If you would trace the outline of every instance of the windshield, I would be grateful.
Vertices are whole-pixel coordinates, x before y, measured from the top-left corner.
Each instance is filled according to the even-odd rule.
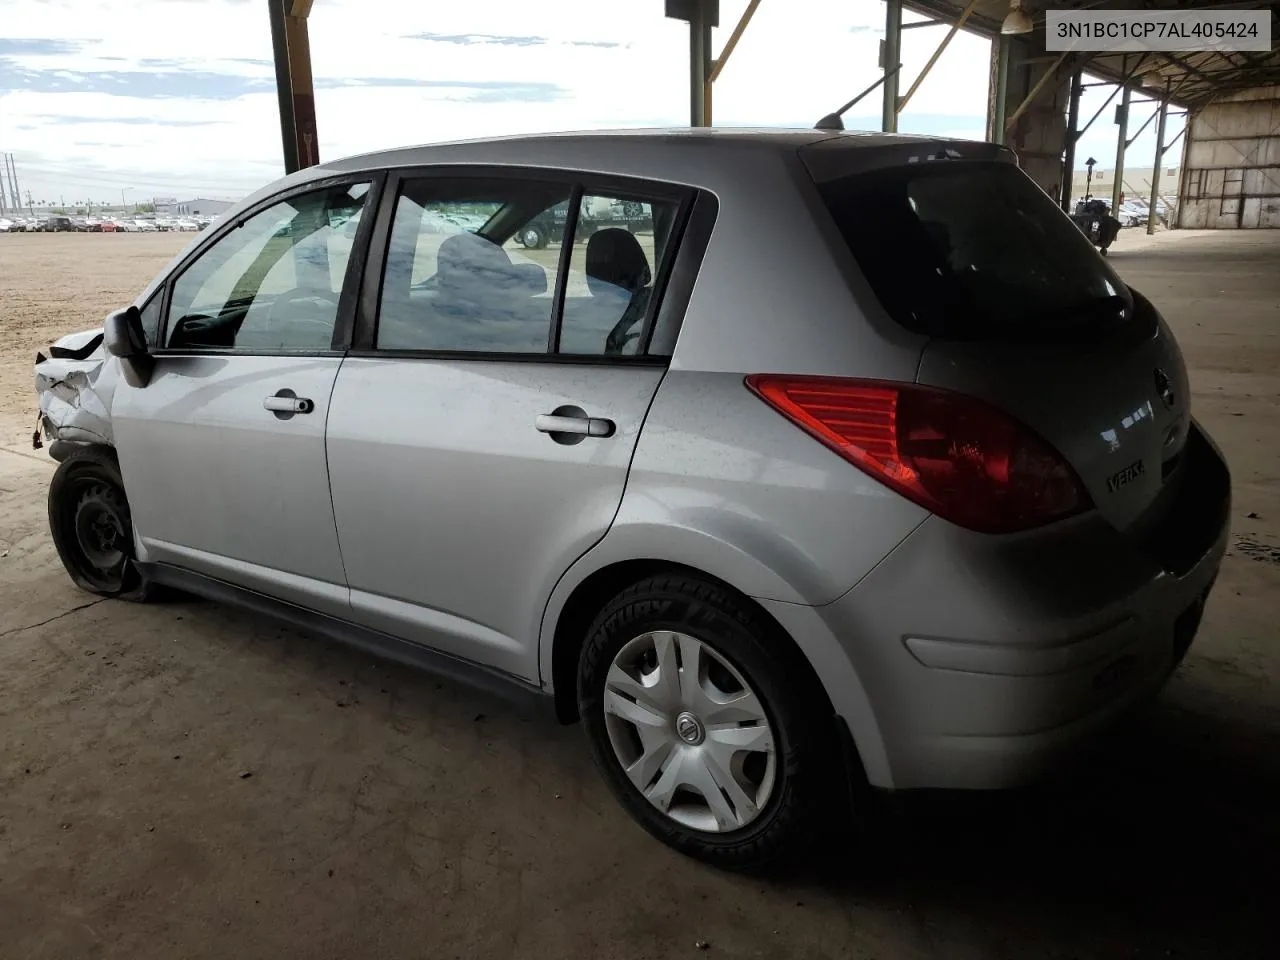
[[[1117,329],[1133,314],[1130,292],[1077,228],[1039,187],[1012,164],[1001,162],[947,161],[864,173],[820,185],[823,199],[878,299],[897,322],[917,332],[950,339],[1015,340],[1057,340],[1102,334]]]

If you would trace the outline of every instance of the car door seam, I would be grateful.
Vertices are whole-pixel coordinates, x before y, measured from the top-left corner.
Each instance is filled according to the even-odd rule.
[[[639,447],[643,430],[664,381],[670,370],[669,366],[664,368],[652,391],[636,429],[636,435],[627,464],[622,487],[614,512],[598,538],[586,546],[564,569],[552,586],[544,601],[537,634],[537,655],[535,663],[539,685],[544,689],[548,689],[552,678],[544,676],[542,668],[543,659],[542,652],[543,637],[546,631],[547,617],[552,598],[570,571],[608,536],[622,508],[630,482],[630,476]]]
[[[351,606],[351,587],[349,575],[346,568],[342,545],[342,540],[336,517],[336,507],[333,494],[329,452],[329,423],[337,384],[347,358],[345,351],[339,361],[330,389],[326,404],[322,436],[327,489],[329,493],[330,511],[338,552],[338,558],[343,574],[344,585],[347,591],[347,604]]]

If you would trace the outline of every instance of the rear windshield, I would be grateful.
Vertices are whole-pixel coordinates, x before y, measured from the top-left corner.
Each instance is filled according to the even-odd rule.
[[[896,321],[914,331],[949,339],[1034,341],[1072,339],[1118,330],[1132,314],[1131,294],[1082,233],[1039,187],[1012,164],[1003,162],[943,161],[857,174],[818,186],[825,202],[878,299]]]

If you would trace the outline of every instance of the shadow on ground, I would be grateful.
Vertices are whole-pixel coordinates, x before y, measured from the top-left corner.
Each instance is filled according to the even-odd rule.
[[[852,846],[777,880],[798,887],[815,886],[885,908],[923,911],[941,927],[947,918],[975,931],[965,939],[972,949],[985,940],[988,955],[1031,956],[1025,949],[1039,943],[1035,956],[1155,956],[1236,958],[1274,956],[1280,844],[1280,705],[1251,705],[1273,721],[1264,725],[1248,719],[1240,704],[1229,704],[1206,688],[1176,677],[1162,698],[1058,778],[1035,789],[995,795],[936,793],[896,801],[873,845],[874,868],[861,872],[859,854]]]

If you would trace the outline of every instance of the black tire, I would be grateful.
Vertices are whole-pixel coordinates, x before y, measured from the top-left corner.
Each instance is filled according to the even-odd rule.
[[[680,852],[717,867],[736,869],[753,868],[797,855],[808,848],[813,834],[833,808],[835,774],[842,767],[822,693],[801,655],[775,625],[735,593],[715,583],[689,576],[672,574],[650,577],[624,590],[609,603],[592,624],[578,662],[578,702],[594,760],[616,798],[650,834]],[[716,833],[696,830],[675,821],[651,804],[626,775],[611,745],[603,708],[605,679],[614,658],[628,641],[654,630],[671,630],[695,637],[739,671],[763,705],[776,744],[773,788],[756,819],[739,829]]]
[[[527,224],[520,232],[519,240],[525,248],[540,250],[548,246],[548,238],[546,230],[539,224]]]
[[[50,530],[61,561],[74,582],[84,590],[102,596],[141,602],[156,597],[156,588],[144,580],[134,563],[133,527],[117,459],[110,447],[90,446],[71,453],[57,468],[50,485],[48,503]]]

